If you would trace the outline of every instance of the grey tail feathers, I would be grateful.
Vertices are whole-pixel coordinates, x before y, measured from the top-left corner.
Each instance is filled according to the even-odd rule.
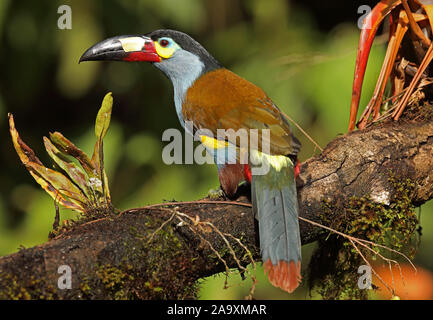
[[[285,290],[291,292],[297,287],[301,279],[300,273],[301,251],[301,246],[298,215],[298,207],[296,187],[294,176],[294,170],[292,162],[288,159],[287,166],[277,168],[270,166],[269,172],[265,175],[253,175],[251,184],[253,208],[259,227],[260,248],[265,270],[268,274],[269,279],[272,284]]]

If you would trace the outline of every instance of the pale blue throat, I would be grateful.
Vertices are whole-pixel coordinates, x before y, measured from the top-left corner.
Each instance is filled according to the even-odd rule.
[[[165,59],[161,62],[154,63],[154,65],[164,73],[172,82],[174,90],[174,101],[177,114],[183,128],[185,120],[182,114],[182,107],[187,91],[195,81],[203,73],[204,65],[199,57],[183,49],[178,49],[171,58]]]

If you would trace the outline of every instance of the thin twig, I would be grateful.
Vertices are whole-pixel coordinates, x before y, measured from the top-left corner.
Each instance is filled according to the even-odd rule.
[[[308,134],[300,125],[289,116],[286,113],[285,115],[288,119],[291,122],[298,128],[305,137],[307,137],[308,140],[313,143],[314,146],[320,150],[320,152],[323,152],[323,148],[309,135]]]
[[[391,268],[391,263],[394,263],[399,268],[400,272],[400,276],[404,283],[404,279],[400,265],[397,261],[385,257],[378,251],[376,251],[368,246],[367,244],[380,247],[389,251],[396,253],[401,256],[405,258],[411,265],[414,269],[416,274],[417,270],[412,262],[407,256],[400,252],[386,246],[374,243],[374,242],[358,238],[345,234],[334,229],[321,224],[302,217],[299,217],[300,220],[307,222],[314,225],[325,229],[339,235],[349,240],[349,241],[361,257],[367,264],[371,269],[376,276],[385,286],[389,290],[393,296],[395,296],[393,275],[391,272],[393,288],[390,288],[385,282],[377,273],[355,244],[356,243],[361,246],[372,252],[388,263]]]
[[[235,201],[215,200],[197,200],[195,201],[189,201],[169,202],[159,203],[145,206],[143,207],[134,208],[125,210],[119,213],[118,216],[120,216],[126,213],[142,210],[167,206],[183,205],[204,204],[220,204],[235,205],[247,207],[252,207],[252,205],[248,203],[239,202]]]
[[[248,299],[252,299],[257,281],[255,274],[256,269],[254,260],[250,251],[242,244],[240,240],[236,238],[232,235],[227,233],[223,233],[212,223],[208,221],[204,221],[202,222],[197,219],[195,220],[188,215],[177,211],[176,213],[178,217],[180,216],[189,220],[195,225],[206,225],[208,226],[219,235],[226,245],[235,261],[238,268],[249,275],[252,279],[253,283],[248,296],[247,297]],[[250,258],[252,265],[253,265],[254,275],[250,273],[248,269],[242,265],[227,237],[230,237],[236,241],[247,253]],[[213,248],[209,241],[199,234],[198,234],[200,238],[206,242],[211,248]],[[226,268],[226,272],[230,272],[226,263],[218,253],[218,258],[223,261]],[[225,287],[227,287],[227,278],[226,280]],[[187,226],[195,233],[189,225]],[[186,222],[183,219],[182,222]],[[215,252],[217,250],[211,250]]]
[[[163,222],[150,236],[148,240],[147,244],[150,244],[156,234],[164,228],[164,226],[171,222],[175,216],[176,216],[177,212],[176,210],[173,210],[173,213],[170,218]]]
[[[367,260],[359,249],[355,244],[352,239],[349,238],[349,240],[352,245],[364,261],[369,266],[372,271],[376,276],[385,286],[392,294],[394,297],[394,289],[388,286],[388,284],[379,276],[375,270],[371,265],[368,260]]]

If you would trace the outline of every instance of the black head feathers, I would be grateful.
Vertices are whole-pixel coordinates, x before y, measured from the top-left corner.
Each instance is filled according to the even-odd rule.
[[[223,66],[199,43],[190,36],[182,32],[174,30],[166,29],[160,29],[149,33],[145,35],[155,41],[163,37],[168,37],[174,40],[181,48],[194,54],[199,57],[205,66],[207,72],[208,71],[220,68]]]

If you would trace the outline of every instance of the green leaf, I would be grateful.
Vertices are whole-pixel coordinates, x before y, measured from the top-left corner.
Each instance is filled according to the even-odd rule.
[[[105,95],[102,104],[97,115],[95,126],[95,133],[98,140],[102,140],[105,136],[108,130],[111,118],[112,108],[113,102],[112,93],[110,92]]]
[[[12,140],[15,148],[20,159],[34,178],[49,195],[57,202],[66,207],[73,209],[77,211],[84,212],[90,208],[110,204],[111,200],[108,184],[108,179],[104,169],[103,154],[103,140],[108,130],[111,118],[113,100],[111,92],[105,96],[97,116],[95,127],[95,133],[97,138],[92,159],[59,132],[50,133],[50,139],[43,137],[45,147],[49,155],[55,162],[67,175],[45,167],[36,156],[32,149],[25,144],[20,138],[15,126],[13,116],[9,113],[9,123]],[[80,164],[82,169],[70,158],[71,157],[75,158]]]
[[[97,139],[92,157],[92,163],[96,170],[98,176],[101,181],[103,181],[103,189],[105,198],[109,201],[111,201],[110,191],[108,185],[108,179],[104,169],[103,156],[103,140],[108,130],[110,124],[111,118],[112,108],[113,102],[112,93],[110,92],[105,95],[102,104],[98,112],[95,125],[95,132]]]
[[[98,140],[95,144],[94,151],[92,159],[92,163],[94,166],[97,173],[98,178],[101,182],[103,181],[103,190],[104,195],[108,201],[111,201],[110,191],[109,190],[108,183],[108,179],[104,168],[103,155],[103,144],[102,140]]]
[[[12,139],[14,147],[22,163],[26,165],[28,162],[32,161],[42,165],[41,161],[37,158],[33,150],[24,143],[21,139],[15,127],[14,119],[12,114],[8,114],[9,120],[10,133],[12,138]]]
[[[55,201],[59,203],[63,206],[83,213],[85,212],[85,209],[83,205],[72,202],[65,199],[54,187],[41,177],[31,171],[29,171],[36,181]]]
[[[16,151],[22,162],[39,185],[56,201],[66,207],[82,212],[84,212],[84,207],[86,202],[86,198],[74,184],[61,174],[53,170],[46,168],[36,156],[33,150],[24,143],[20,137],[18,132],[15,127],[13,115],[9,114],[9,123],[12,140]],[[62,194],[72,199],[69,200],[65,199]]]
[[[58,148],[61,153],[71,156],[78,160],[80,164],[89,177],[97,177],[98,174],[95,167],[92,163],[91,159],[81,150],[75,146],[72,142],[65,137],[59,132],[50,133],[50,139],[54,145]]]
[[[89,189],[89,178],[85,172],[78,166],[73,162],[66,158],[51,142],[47,137],[43,137],[45,147],[48,153],[53,160],[58,164],[60,168],[64,170],[75,184],[77,184],[80,189],[85,193],[87,198],[91,199],[92,195]]]
[[[74,184],[65,176],[61,173],[34,162],[28,162],[26,165],[27,168],[31,168],[33,172],[37,173],[41,177],[56,189],[58,192],[67,197],[73,202],[79,204],[86,204],[88,201],[86,197],[78,187]]]

